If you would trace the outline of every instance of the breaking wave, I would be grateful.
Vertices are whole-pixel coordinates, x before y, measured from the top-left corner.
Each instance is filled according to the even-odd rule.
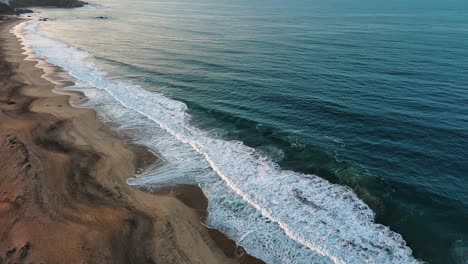
[[[402,237],[388,228],[374,222],[374,213],[349,187],[333,184],[319,177],[281,169],[275,162],[257,150],[249,147],[238,141],[229,141],[217,138],[191,125],[187,107],[184,103],[169,98],[159,93],[149,91],[129,82],[110,80],[105,72],[97,68],[91,54],[71,46],[41,30],[39,21],[31,21],[20,25],[19,36],[25,45],[33,50],[37,56],[63,69],[76,79],[76,86],[67,89],[82,91],[90,100],[84,105],[98,109],[102,118],[119,123],[119,129],[132,131],[140,144],[144,144],[161,156],[162,160],[157,166],[144,172],[138,178],[129,180],[129,184],[159,186],[182,183],[200,184],[209,200],[209,213],[207,224],[223,232],[253,255],[269,263],[417,263]]]

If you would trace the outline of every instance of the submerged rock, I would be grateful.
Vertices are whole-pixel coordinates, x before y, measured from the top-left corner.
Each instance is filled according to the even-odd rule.
[[[459,264],[468,264],[468,241],[457,240],[452,246],[452,256],[454,263]]]

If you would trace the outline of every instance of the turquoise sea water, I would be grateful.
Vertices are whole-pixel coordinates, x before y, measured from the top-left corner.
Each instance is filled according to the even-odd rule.
[[[455,256],[468,238],[468,1],[359,1],[220,1],[148,1],[98,0],[93,6],[70,10],[42,9],[40,16],[51,17],[53,21],[30,24],[25,33],[28,43],[41,56],[69,71],[78,80],[77,84],[91,99],[88,105],[99,109],[102,117],[121,124],[122,131],[127,131],[162,157],[164,162],[131,184],[154,186],[187,182],[200,184],[210,200],[210,218],[208,224],[221,230],[244,246],[251,253],[271,263],[364,263],[408,263],[412,261],[402,243],[406,241],[415,258],[432,263],[462,263]],[[376,221],[397,233],[380,232],[380,227],[369,223],[373,210]],[[310,175],[317,175],[328,182],[317,180]]]

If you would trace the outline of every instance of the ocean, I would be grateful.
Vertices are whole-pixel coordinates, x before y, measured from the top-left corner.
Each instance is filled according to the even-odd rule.
[[[415,263],[422,261],[433,263],[460,263],[468,250],[468,28],[468,2],[460,0],[446,1],[377,1],[321,0],[224,1],[94,0],[91,6],[77,9],[37,9],[36,17],[46,17],[52,20],[28,22],[22,30],[23,41],[41,57],[61,67],[76,79],[76,85],[66,89],[82,91],[88,98],[79,106],[96,108],[102,121],[114,123],[114,128],[152,150],[161,160],[128,183],[153,189],[178,184],[196,184],[202,188],[209,201],[207,225],[222,231],[253,255],[269,263]]]

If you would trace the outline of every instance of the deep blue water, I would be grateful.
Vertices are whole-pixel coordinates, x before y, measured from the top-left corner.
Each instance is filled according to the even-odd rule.
[[[42,10],[44,16],[55,18],[53,22],[43,23],[42,28],[63,41],[93,55],[92,61],[107,73],[110,80],[128,81],[186,104],[192,117],[191,124],[223,140],[238,140],[270,157],[284,169],[317,175],[334,183],[350,186],[376,213],[376,221],[402,235],[416,258],[433,263],[454,263],[453,248],[457,240],[468,240],[468,35],[468,1],[359,1],[232,1],[120,1],[100,0],[95,2],[98,6],[72,10]],[[97,16],[108,16],[106,20],[93,19]]]

